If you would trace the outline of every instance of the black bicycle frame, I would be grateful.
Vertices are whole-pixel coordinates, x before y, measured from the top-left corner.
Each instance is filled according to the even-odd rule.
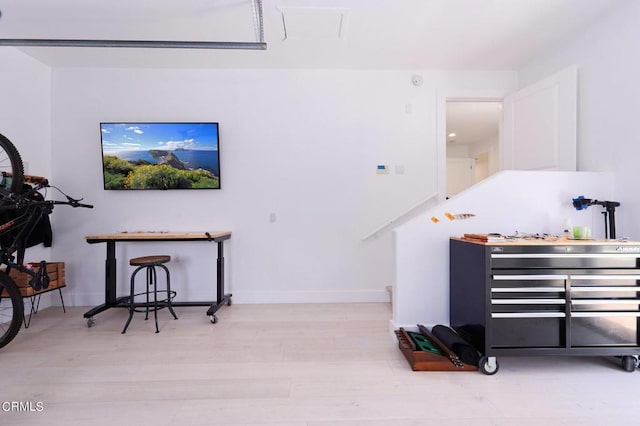
[[[3,247],[0,252],[0,262],[7,265],[7,274],[11,268],[34,275],[32,271],[23,267],[24,258],[26,249],[26,243],[29,237],[37,225],[43,217],[51,212],[52,206],[47,203],[27,204],[22,212],[16,217],[9,220],[0,226],[0,237],[18,229],[18,232],[11,236],[12,243],[7,247]],[[1,206],[0,210],[22,210],[14,208],[15,206]],[[14,263],[14,252],[16,254]]]

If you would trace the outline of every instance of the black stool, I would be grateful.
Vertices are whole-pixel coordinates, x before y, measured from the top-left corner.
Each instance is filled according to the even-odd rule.
[[[130,295],[128,299],[129,316],[122,332],[125,333],[132,319],[134,312],[145,312],[145,320],[147,320],[149,312],[153,310],[155,319],[156,333],[159,332],[158,325],[157,310],[167,307],[175,319],[178,319],[172,307],[172,299],[176,296],[176,291],[171,291],[170,284],[170,274],[168,268],[163,264],[170,261],[170,256],[162,255],[158,256],[149,256],[134,258],[130,259],[129,264],[137,267],[131,275],[130,286]],[[135,276],[141,269],[146,269],[146,291],[135,294]],[[166,290],[157,290],[156,266],[164,269],[166,273]],[[146,296],[146,303],[135,303],[135,296]],[[159,292],[162,296],[166,294],[166,298],[158,299]],[[150,303],[150,294],[153,294],[152,306]]]

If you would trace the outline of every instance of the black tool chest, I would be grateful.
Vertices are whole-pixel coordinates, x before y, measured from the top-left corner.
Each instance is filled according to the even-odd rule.
[[[503,355],[584,355],[620,357],[623,368],[628,371],[635,370],[640,349],[640,243],[611,241],[532,240],[497,243],[481,243],[452,238],[450,244],[450,326],[477,347],[484,356],[479,367],[486,374],[494,374],[498,368],[496,357]]]

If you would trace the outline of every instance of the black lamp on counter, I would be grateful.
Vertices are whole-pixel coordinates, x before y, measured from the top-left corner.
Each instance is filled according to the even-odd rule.
[[[620,203],[615,201],[601,201],[585,198],[582,195],[576,198],[573,198],[573,205],[576,210],[583,210],[593,205],[600,205],[606,210],[601,213],[604,215],[605,225],[605,238],[616,239],[615,214],[615,209],[620,206]]]

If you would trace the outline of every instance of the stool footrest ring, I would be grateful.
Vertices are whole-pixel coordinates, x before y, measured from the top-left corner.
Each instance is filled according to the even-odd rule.
[[[135,302],[135,297],[144,296],[148,293],[144,292],[134,294],[134,298],[133,307],[134,312],[152,312],[156,310],[155,306],[153,301],[150,301],[148,305],[146,302]],[[157,295],[169,293],[167,298],[157,300],[157,310],[163,309],[169,307],[176,296],[176,291],[158,290]],[[123,305],[131,308],[131,297],[126,297],[123,301]],[[151,291],[150,294],[154,294]]]

